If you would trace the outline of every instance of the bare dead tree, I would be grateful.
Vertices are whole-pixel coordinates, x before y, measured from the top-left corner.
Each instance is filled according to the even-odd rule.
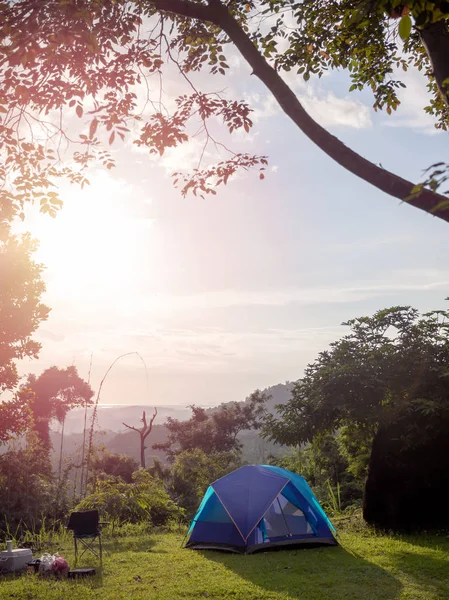
[[[141,468],[146,468],[145,459],[145,448],[146,450],[145,441],[146,439],[151,432],[152,431],[153,423],[157,415],[157,409],[158,408],[154,407],[154,411],[152,416],[149,422],[147,422],[146,411],[143,411],[141,421],[144,425],[140,428],[134,427],[127,424],[123,422],[124,426],[129,429],[135,431],[139,434],[140,438],[140,456]]]
[[[87,493],[88,483],[93,453],[94,441],[94,431],[97,420],[98,408],[102,389],[104,382],[116,363],[123,358],[135,355],[139,358],[145,368],[147,385],[147,394],[149,385],[148,372],[147,366],[143,358],[139,353],[134,351],[135,352],[128,352],[117,357],[108,368],[100,383],[95,402],[93,406],[93,410],[89,435],[86,463],[84,497]]]

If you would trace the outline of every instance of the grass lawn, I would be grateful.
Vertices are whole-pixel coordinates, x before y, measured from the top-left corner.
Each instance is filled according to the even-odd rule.
[[[339,535],[340,547],[276,551],[244,556],[213,552],[199,552],[180,548],[182,536],[174,534],[157,534],[137,537],[109,538],[105,531],[104,540],[105,555],[102,573],[89,580],[79,581],[46,579],[30,574],[4,576],[0,578],[0,598],[77,600],[94,598],[99,600],[132,599],[159,599],[194,598],[260,600],[264,599],[349,600],[449,599],[449,537],[445,535],[437,536],[397,536],[377,535],[362,527],[342,522]],[[73,557],[71,541],[64,541],[59,551],[71,562]],[[95,567],[95,559],[84,563]]]

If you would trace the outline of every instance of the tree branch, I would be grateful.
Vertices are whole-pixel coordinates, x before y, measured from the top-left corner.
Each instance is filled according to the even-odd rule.
[[[349,171],[387,194],[404,201],[413,206],[449,222],[449,208],[436,210],[437,206],[448,199],[427,189],[423,189],[420,194],[410,198],[414,184],[376,165],[349,148],[310,117],[303,107],[294,93],[260,53],[249,37],[220,0],[208,0],[208,6],[193,3],[187,0],[150,0],[151,4],[159,10],[212,23],[220,27],[228,36],[251,67],[254,73],[265,85],[273,95],[286,115],[295,123],[302,132],[332,159]]]
[[[123,422],[122,424],[126,427],[139,433],[140,435],[140,429],[138,429],[135,427],[129,425]]]
[[[338,139],[313,120],[304,109],[296,96],[276,71],[266,61],[240,26],[222,3],[218,0],[209,0],[215,14],[215,21],[226,33],[253,69],[254,74],[266,85],[276,99],[283,110],[302,131],[320,148],[330,157],[352,173],[386,193],[401,200],[406,200],[412,192],[414,184],[378,166],[364,158],[346,146]],[[444,220],[449,221],[449,212],[447,208],[434,213],[436,207],[447,198],[425,189],[418,195],[408,200],[409,204],[427,212],[432,213]]]
[[[150,420],[149,425],[144,427],[146,427],[144,432],[143,433],[143,439],[145,440],[147,436],[151,433],[153,425],[153,423],[157,415],[157,409],[155,406],[154,411],[154,412],[151,419]]]
[[[205,21],[214,22],[214,16],[213,12],[208,6],[192,2],[188,0],[150,0],[149,4],[155,7],[158,11],[170,13],[181,16]]]

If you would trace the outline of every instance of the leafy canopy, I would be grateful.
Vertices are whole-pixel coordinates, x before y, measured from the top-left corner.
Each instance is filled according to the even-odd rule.
[[[368,89],[372,91],[375,110],[385,109],[390,114],[399,107],[398,89],[407,87],[401,77],[402,72],[414,67],[425,75],[432,100],[424,110],[436,117],[436,127],[447,130],[449,119],[449,106],[446,99],[440,94],[432,64],[432,56],[424,46],[423,29],[441,20],[446,21],[449,15],[449,4],[444,1],[429,2],[421,0],[358,0],[304,0],[300,2],[280,0],[271,0],[263,12],[275,15],[275,23],[267,32],[261,31],[257,36],[266,55],[274,59],[278,68],[287,71],[293,70],[307,80],[314,76],[320,77],[330,69],[346,69],[351,79],[350,91]],[[447,61],[449,56],[440,57]]]
[[[18,383],[18,376],[16,361],[25,358],[36,358],[40,349],[41,345],[32,338],[40,323],[48,318],[49,308],[41,302],[41,297],[46,288],[41,276],[43,269],[42,265],[35,263],[32,256],[37,247],[37,243],[33,240],[29,234],[21,235],[12,235],[8,227],[1,228],[1,199],[0,201],[0,394],[7,390],[12,391]]]
[[[350,328],[350,333],[331,345],[329,350],[322,352],[314,362],[307,367],[304,377],[295,384],[289,404],[277,407],[278,416],[268,415],[263,428],[263,435],[279,443],[297,445],[310,441],[323,432],[332,432],[345,426],[351,429],[354,439],[346,439],[347,450],[351,453],[351,444],[357,443],[356,429],[365,441],[367,432],[373,435],[379,425],[393,422],[403,414],[416,413],[442,420],[448,415],[449,371],[449,311],[435,311],[422,315],[411,307],[394,307],[379,311],[372,316],[354,319],[344,324]],[[424,430],[419,433],[422,439],[432,433]]]
[[[447,126],[447,104],[444,92],[447,23],[445,2],[408,1],[408,18],[414,18],[414,29],[401,19],[398,33],[398,1],[294,0],[144,0],[89,0],[82,3],[62,0],[3,0],[0,5],[3,20],[0,30],[0,156],[0,199],[7,216],[22,215],[25,203],[38,200],[42,210],[53,216],[62,203],[54,184],[62,177],[82,186],[86,184],[88,166],[100,161],[107,169],[115,165],[109,146],[131,142],[151,154],[162,155],[167,149],[201,138],[203,145],[195,171],[174,173],[174,180],[184,193],[212,194],[240,169],[256,168],[263,179],[266,157],[245,153],[234,153],[215,137],[215,122],[221,122],[229,134],[241,129],[247,133],[252,126],[250,107],[246,103],[228,98],[223,92],[206,93],[195,87],[193,73],[206,70],[215,77],[224,75],[229,67],[228,48],[232,42],[295,124],[332,158],[358,176],[401,200],[411,195],[414,185],[358,156],[312,120],[278,74],[279,70],[296,70],[306,79],[329,68],[345,68],[350,72],[355,89],[371,86],[375,97],[374,108],[392,110],[398,107],[397,87],[403,85],[394,69],[412,66],[425,71],[433,96],[429,111],[437,117],[438,127]],[[164,94],[163,77],[169,68],[177,72],[188,90],[170,101]],[[422,199],[408,201],[426,211],[435,210],[442,198],[418,188],[415,192]],[[428,27],[444,27],[437,39],[442,44],[438,53],[425,39]],[[221,157],[216,164],[206,162],[205,157],[215,147]],[[449,211],[438,208],[438,216],[449,220]],[[406,38],[402,49],[399,36]]]
[[[70,366],[63,370],[54,366],[47,369],[37,377],[33,373],[29,375],[26,381],[19,390],[18,396],[29,409],[32,417],[32,426],[44,448],[49,449],[51,445],[49,427],[51,421],[55,418],[62,422],[65,418],[67,412],[77,406],[84,406],[92,402],[93,390],[79,375],[75,366]]]
[[[185,451],[200,450],[207,456],[222,453],[230,453],[239,454],[241,450],[241,443],[238,438],[239,433],[246,430],[259,428],[265,411],[264,407],[267,397],[264,393],[257,390],[243,403],[231,402],[209,410],[191,405],[192,415],[188,421],[182,421],[169,417],[165,424],[168,431],[168,441],[165,443],[152,445],[156,449],[165,450],[169,459],[173,461],[177,455]]]
[[[110,0],[81,3],[52,0],[43,4],[34,0],[0,3],[4,23],[0,30],[0,83],[1,149],[4,166],[0,170],[0,181],[10,184],[1,186],[0,199],[11,215],[21,214],[26,201],[38,200],[42,211],[54,216],[61,203],[53,182],[62,176],[83,187],[87,183],[86,168],[96,160],[109,169],[116,163],[107,147],[130,136],[133,143],[153,154],[162,155],[167,149],[188,141],[199,126],[205,141],[205,148],[213,140],[207,124],[213,119],[221,121],[231,133],[239,129],[249,130],[252,124],[247,103],[227,99],[219,93],[205,94],[191,86],[190,94],[179,95],[170,111],[165,105],[163,91],[152,93],[150,88],[159,87],[164,62],[175,64],[182,73],[200,69],[205,59],[213,65],[212,72],[223,72],[227,65],[219,53],[220,45],[207,31],[206,27],[182,19],[175,22],[172,16],[155,15],[153,4]],[[182,192],[212,191],[214,186],[225,183],[235,170],[260,164],[263,158],[231,153],[228,160],[185,179]],[[143,86],[147,86],[143,103],[138,101]],[[206,179],[213,179],[213,185],[206,184]],[[66,166],[70,160],[74,167]]]

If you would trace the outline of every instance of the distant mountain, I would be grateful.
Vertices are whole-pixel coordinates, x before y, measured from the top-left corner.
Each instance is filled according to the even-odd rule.
[[[94,444],[97,446],[104,446],[111,452],[130,456],[140,463],[140,452],[139,439],[137,433],[128,430],[121,433],[110,431],[96,431],[94,437]],[[163,463],[167,460],[164,452],[153,450],[150,445],[159,442],[164,442],[167,438],[167,428],[163,425],[155,425],[148,440],[148,448],[146,451],[147,464],[151,466],[153,458],[159,458]],[[64,448],[63,453],[65,458],[74,457],[80,461],[81,455],[83,433],[73,433],[69,435],[64,434]],[[60,432],[52,432],[51,436],[54,452],[53,462],[55,465],[59,457],[59,453],[61,440],[61,436]]]
[[[123,422],[139,427],[143,409],[151,416],[153,407],[118,405],[99,405],[97,423],[95,430],[95,444],[102,444],[112,452],[130,456],[140,461],[139,441],[136,433],[125,428]],[[163,442],[167,439],[167,429],[163,424],[169,416],[176,419],[185,420],[191,416],[191,410],[186,406],[158,406],[158,416],[147,444],[148,448],[146,452],[147,464],[151,464],[151,459],[156,457],[163,461],[167,460],[164,452],[152,450],[151,446],[156,443]],[[285,453],[286,448],[261,439],[257,431],[250,430],[241,433],[239,437],[243,445],[243,459],[248,462],[260,463],[266,461],[270,454],[277,455]],[[83,435],[84,417],[84,409],[74,409],[67,417],[65,425],[64,446],[64,457],[80,455]],[[272,397],[267,403],[266,407],[269,412],[275,412],[275,404],[286,404],[290,398],[294,383],[287,382],[262,390]],[[59,455],[61,436],[59,431],[52,431],[52,440],[55,454]],[[87,421],[89,428],[93,409],[91,406],[88,410]],[[214,411],[216,407],[208,409]]]
[[[275,412],[275,405],[279,404],[282,405],[286,404],[290,399],[292,390],[294,386],[294,382],[287,382],[284,384],[279,384],[270,387],[262,391],[271,396],[271,400],[267,401],[266,407],[268,412],[273,413]]]
[[[240,433],[239,438],[243,445],[242,457],[244,461],[251,463],[263,463],[268,459],[270,455],[277,456],[283,455],[288,451],[287,447],[278,445],[261,438],[257,431],[251,430]],[[266,410],[271,413],[276,413],[275,405],[285,405],[290,399],[294,383],[290,382],[283,384],[277,384],[262,391],[271,397],[266,404]]]
[[[153,412],[153,406],[134,405],[99,405],[97,412],[97,422],[96,429],[118,432],[126,430],[122,422],[137,426],[142,416],[142,411],[145,410],[150,416]],[[190,412],[190,408],[183,406],[177,406],[165,405],[163,406],[157,406],[158,413],[157,422],[161,423],[165,422],[168,416],[183,420],[189,418]],[[65,433],[68,434],[82,432],[84,427],[84,416],[85,412],[83,408],[75,408],[67,415],[65,426]],[[89,407],[87,413],[87,419],[88,427],[90,427],[93,410],[93,407]]]

